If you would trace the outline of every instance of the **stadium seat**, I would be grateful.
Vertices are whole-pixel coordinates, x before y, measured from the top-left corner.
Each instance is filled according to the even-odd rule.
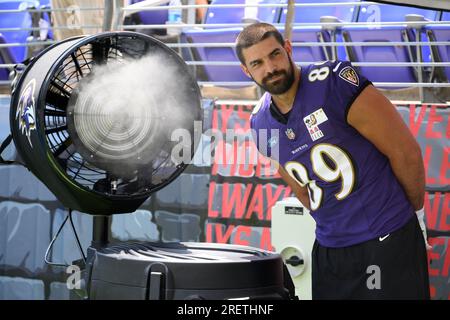
[[[293,53],[294,62],[314,62],[327,60],[326,47],[320,46],[296,46],[304,42],[317,42],[324,41],[329,42],[329,36],[326,32],[314,27],[294,27],[292,31]],[[203,43],[234,43],[237,36],[243,28],[228,28],[224,29],[217,29],[194,31],[196,30],[185,31],[183,35],[187,42],[200,44]],[[192,49],[194,60],[203,61],[230,61],[239,62],[233,47],[197,47]],[[212,81],[250,81],[244,73],[239,66],[206,66],[203,67],[207,80]],[[284,28],[279,28],[280,32],[284,33]]]
[[[435,21],[439,18],[440,12],[435,10],[417,8],[413,7],[402,6],[386,4],[377,4],[375,5],[361,5],[357,14],[357,21],[360,22],[398,22],[405,21],[405,16],[412,14],[423,16],[426,20]],[[424,62],[431,62],[431,54],[428,47],[424,46],[422,48],[422,56]],[[415,38],[415,33],[413,29],[408,30],[409,36],[413,41]],[[400,25],[399,28],[403,28]]]
[[[312,46],[298,45],[304,42],[330,42],[330,35],[319,27],[311,27],[299,26],[293,28],[292,34],[293,50],[293,57],[295,62],[312,62],[323,61],[329,59],[331,55],[330,48],[322,46]],[[242,28],[207,28],[204,30],[185,30],[181,39],[190,43],[233,43]],[[205,66],[201,67],[197,67],[197,76],[206,75],[202,80],[217,81],[247,81],[249,80],[242,71],[239,66]],[[203,61],[232,61],[239,62],[232,47],[222,47],[218,48],[204,47],[192,48],[192,60]],[[206,23],[241,23],[244,16],[244,9],[226,9],[208,8]],[[277,22],[275,19],[277,15],[273,8],[266,8],[258,10],[258,21]],[[212,4],[223,4],[238,3],[243,4],[246,0],[234,0],[232,1],[213,1]],[[281,3],[285,1],[265,0],[261,3]],[[317,16],[317,22],[320,22],[320,16]],[[284,33],[284,28],[280,28],[280,32]]]
[[[405,6],[387,4],[378,4],[362,4],[357,11],[357,22],[395,22],[404,21],[404,17],[408,14],[415,14],[420,15],[429,20],[434,21],[439,17],[439,11]]]
[[[406,46],[393,46],[388,44],[385,46],[352,46],[349,50],[349,56],[352,62],[412,62]],[[364,26],[353,26],[343,28],[342,33],[344,41],[351,43],[352,42],[402,42],[407,35],[406,29],[402,29],[397,26],[387,26],[377,29],[369,29]],[[362,66],[358,68],[361,73],[374,82],[417,82],[414,73],[413,68],[409,67],[370,67]]]
[[[317,23],[321,22],[321,17],[328,16],[334,17],[343,22],[353,22],[356,18],[357,6],[352,5],[337,6],[322,6],[300,7],[295,7],[294,23]],[[326,48],[330,51],[327,59],[339,59],[348,60],[344,46],[338,46],[336,47]],[[301,4],[312,3],[339,3],[358,2],[351,0],[298,0],[295,2]],[[337,42],[343,42],[338,29],[337,32],[329,31],[329,35],[330,41]],[[283,9],[280,18],[280,23],[285,23],[287,14],[287,9]],[[320,31],[321,27],[316,27],[318,32]],[[288,1],[283,0],[284,4]]]
[[[138,14],[140,21],[141,24],[165,24],[168,19],[168,10],[166,9],[162,9],[162,10],[140,11]],[[130,4],[138,3],[144,0],[131,0]]]
[[[403,6],[380,4],[361,5],[357,13],[357,22],[368,22],[367,26],[347,26],[342,28],[342,34],[345,42],[407,42],[416,40],[416,31],[414,27],[408,27],[406,22],[401,25],[389,26],[377,24],[379,22],[401,22],[405,21],[407,15],[413,14],[422,16],[427,20],[434,20],[440,16],[438,11]],[[415,47],[401,46],[395,46],[387,44],[386,46],[353,46],[348,48],[348,55],[350,59],[355,62],[413,62],[418,61]],[[416,69],[412,67],[360,67],[359,70],[366,76],[375,82],[417,82]],[[418,62],[430,61],[430,53],[428,47],[422,46],[422,59]],[[423,75],[422,82],[428,79],[425,68],[421,71]]]
[[[0,81],[7,81],[9,78],[8,73],[9,75],[8,69],[3,67],[0,67]],[[0,64],[4,64],[5,63],[0,55]]]
[[[279,16],[281,9],[280,7],[263,7],[259,8],[255,7],[251,7],[247,8],[247,12],[243,7],[235,8],[219,8],[209,7],[205,16],[205,24],[213,24],[236,23],[242,23],[244,18],[254,19],[256,15],[257,21],[263,22],[274,23],[278,22]],[[218,4],[216,5],[227,4],[244,4],[252,1],[244,0],[212,0],[211,5]],[[279,4],[281,0],[262,0],[256,1],[260,4]]]
[[[344,6],[326,6],[296,7],[295,11],[294,22],[297,23],[316,23],[320,22],[320,17],[325,16],[333,16],[337,18],[342,21],[349,22],[354,21],[355,17],[355,6],[351,5]],[[355,0],[296,0],[295,2],[299,4],[306,3],[335,3],[356,2],[359,0],[353,1]],[[283,9],[280,19],[280,22],[283,23],[286,21],[287,9]],[[287,3],[287,0],[283,0],[282,3]]]
[[[207,43],[234,43],[237,36],[242,29],[242,28],[224,28],[220,29],[190,30],[182,32],[182,41],[198,44]],[[239,66],[210,66],[206,65],[202,67],[197,67],[198,70],[202,69],[206,77],[207,78],[202,80],[214,81],[250,81]],[[233,47],[203,47],[192,48],[191,53],[192,51],[193,60],[209,62],[218,61],[228,61],[237,62],[239,61],[236,55]]]
[[[274,7],[265,7],[261,8],[251,7],[247,8],[247,12],[243,7],[237,8],[221,8],[209,7],[206,13],[204,24],[217,24],[240,23],[255,20],[271,23],[277,23],[281,9]],[[204,29],[199,29],[185,30],[180,38],[182,42],[194,43],[198,44],[205,43],[234,43],[237,36],[243,28],[232,28],[209,27]],[[243,72],[239,66],[210,66],[207,65],[195,67],[198,80],[219,81],[249,81],[249,79]],[[198,47],[190,49],[190,56],[184,59],[189,60],[210,62],[219,61],[224,61],[239,62],[235,52],[234,47]],[[211,5],[234,4],[243,4],[251,2],[247,0],[212,0]],[[263,0],[258,2],[261,4],[279,4],[281,0]]]
[[[127,26],[142,25],[149,25],[149,27],[142,29],[133,29],[127,28],[129,30],[157,37],[160,40],[164,42],[172,42],[173,40],[163,38],[168,34],[168,29],[159,28],[152,28],[151,25],[165,25],[169,19],[169,11],[166,4],[160,5],[161,9],[155,10],[146,10],[136,11],[132,13],[127,11],[123,21],[123,24]],[[143,1],[145,0],[130,0],[128,5],[132,5]]]
[[[16,62],[15,58],[14,57],[11,53],[10,47],[3,47],[1,48],[0,49],[0,64],[15,64]],[[9,79],[9,68],[0,67],[0,81],[5,81]],[[6,40],[2,34],[0,32],[0,44],[6,44]]]
[[[47,37],[47,39],[54,39],[53,34],[53,30],[51,29],[51,13],[46,11],[47,12],[42,12],[42,16],[41,17],[50,27],[48,30]],[[40,8],[43,10],[46,9],[51,9],[51,4],[49,3],[43,4],[42,0]]]
[[[329,60],[331,52],[330,53],[329,47],[323,46],[317,46],[297,45],[306,42],[323,42],[325,43],[330,41],[330,35],[326,32],[316,27],[304,27],[300,26],[298,27],[293,27],[292,32],[292,36],[291,41],[293,45],[293,58],[296,63],[301,62],[308,62],[313,63],[321,61]],[[284,34],[284,28],[279,28],[280,32]]]
[[[430,44],[437,41],[442,42],[450,42],[450,24],[446,25],[429,25],[425,27],[425,31]],[[431,46],[433,61],[438,62],[450,62],[450,45],[444,45],[440,46]],[[433,75],[438,77],[440,76],[442,80],[450,81],[450,67],[446,67],[444,68],[436,68],[433,73]],[[438,75],[443,69],[446,79],[442,79],[442,73]]]
[[[0,13],[0,28],[31,28],[32,24],[31,15],[26,11],[21,12],[5,13]],[[39,3],[38,1],[33,1],[30,0],[26,1],[0,1],[0,10],[15,10],[19,9],[24,10],[30,6],[34,6],[38,7]],[[16,31],[1,31],[7,43],[26,43],[27,38],[30,34],[30,30],[18,30]],[[16,46],[10,48],[12,54],[17,62],[22,62],[27,57],[27,50],[25,46]]]

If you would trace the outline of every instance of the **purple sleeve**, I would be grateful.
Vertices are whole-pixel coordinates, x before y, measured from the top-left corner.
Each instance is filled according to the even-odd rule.
[[[338,103],[338,109],[336,110],[343,121],[347,122],[347,115],[352,104],[362,91],[371,83],[367,78],[356,71],[349,61],[335,61],[330,66],[332,74],[333,86],[333,93],[335,96]]]

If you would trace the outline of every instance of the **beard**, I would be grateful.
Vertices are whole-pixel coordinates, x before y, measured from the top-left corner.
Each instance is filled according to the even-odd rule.
[[[263,89],[271,94],[275,95],[279,95],[284,93],[288,91],[292,86],[295,80],[293,62],[289,56],[289,70],[277,70],[272,73],[268,74],[265,78],[263,78],[261,83],[257,82],[254,78],[255,83]],[[276,77],[278,80],[273,81]]]

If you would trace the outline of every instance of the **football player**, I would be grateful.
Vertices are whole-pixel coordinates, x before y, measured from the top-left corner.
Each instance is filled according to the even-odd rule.
[[[312,299],[429,299],[429,285],[426,246],[426,232],[423,216],[425,177],[421,149],[391,102],[347,61],[329,61],[298,68],[292,60],[292,46],[271,24],[257,23],[244,28],[236,40],[236,50],[244,72],[266,91],[252,113],[250,121],[259,151],[277,164],[280,174],[316,221],[316,238],[312,254]]]

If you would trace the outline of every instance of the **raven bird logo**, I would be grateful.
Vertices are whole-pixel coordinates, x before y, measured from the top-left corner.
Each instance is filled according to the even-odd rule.
[[[26,134],[29,143],[32,148],[33,146],[30,137],[31,131],[36,129],[35,108],[35,102],[34,95],[36,83],[35,79],[32,79],[26,86],[21,96],[20,97],[16,113],[16,118],[19,123],[19,129],[22,134]]]
[[[340,71],[339,76],[339,77],[348,82],[356,86],[359,86],[359,79],[358,75],[354,69],[352,67],[348,66],[346,67]]]

